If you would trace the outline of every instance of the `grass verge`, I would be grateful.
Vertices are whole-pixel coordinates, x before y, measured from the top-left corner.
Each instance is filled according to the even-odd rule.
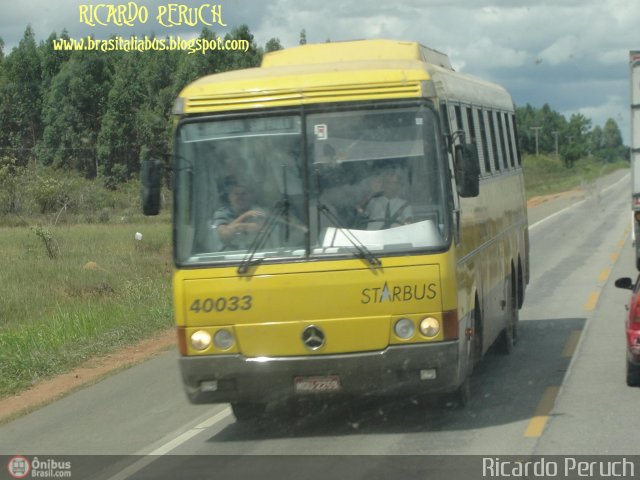
[[[576,162],[573,168],[566,168],[562,161],[552,156],[542,155],[538,156],[532,155],[524,155],[523,165],[527,198],[557,193],[574,189],[580,187],[584,187],[598,178],[619,169],[629,168],[629,162],[623,160],[604,164],[594,159],[582,159]]]
[[[56,258],[51,258],[42,239],[30,228],[0,228],[0,296],[3,300],[0,304],[0,397],[9,396],[31,386],[44,378],[68,371],[89,359],[141,340],[172,325],[170,286],[171,268],[171,236],[169,223],[161,222],[141,225],[72,225],[48,228],[59,252]],[[138,230],[144,235],[139,242],[133,237]]]

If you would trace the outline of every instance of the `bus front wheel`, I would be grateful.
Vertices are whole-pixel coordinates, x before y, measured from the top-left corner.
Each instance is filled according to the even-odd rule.
[[[471,376],[468,374],[462,384],[454,391],[440,396],[439,401],[440,406],[445,408],[464,409],[469,404],[471,397]]]

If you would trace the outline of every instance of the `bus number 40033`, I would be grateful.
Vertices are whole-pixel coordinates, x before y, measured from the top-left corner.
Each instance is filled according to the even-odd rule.
[[[252,296],[247,295],[240,297],[236,296],[215,298],[195,299],[190,306],[190,310],[196,314],[201,313],[220,312],[225,311],[250,310],[252,307]]]

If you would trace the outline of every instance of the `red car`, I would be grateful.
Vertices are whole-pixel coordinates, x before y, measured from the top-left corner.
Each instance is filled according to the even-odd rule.
[[[627,386],[640,386],[640,275],[634,284],[632,279],[628,277],[618,278],[615,282],[615,287],[632,290],[632,296],[629,305],[627,306],[628,314],[625,324],[626,328],[627,346]]]

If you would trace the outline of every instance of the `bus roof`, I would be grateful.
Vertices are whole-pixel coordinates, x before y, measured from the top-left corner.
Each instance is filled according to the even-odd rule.
[[[271,52],[264,56],[262,64],[264,68],[293,65],[326,64],[333,64],[347,62],[369,61],[390,62],[401,60],[410,61],[419,61],[438,65],[445,68],[452,69],[447,55],[414,42],[374,39],[376,40],[361,40],[342,42],[330,42],[322,44],[308,44],[288,49]]]
[[[180,94],[178,113],[204,113],[218,111],[302,105],[303,104],[383,99],[418,98],[422,96],[434,96],[452,98],[473,103],[480,93],[484,103],[495,105],[499,102],[505,108],[512,108],[512,101],[502,87],[455,73],[446,55],[417,43],[391,40],[361,40],[357,41],[305,45],[265,54],[261,67],[227,72],[204,77],[188,85]]]

